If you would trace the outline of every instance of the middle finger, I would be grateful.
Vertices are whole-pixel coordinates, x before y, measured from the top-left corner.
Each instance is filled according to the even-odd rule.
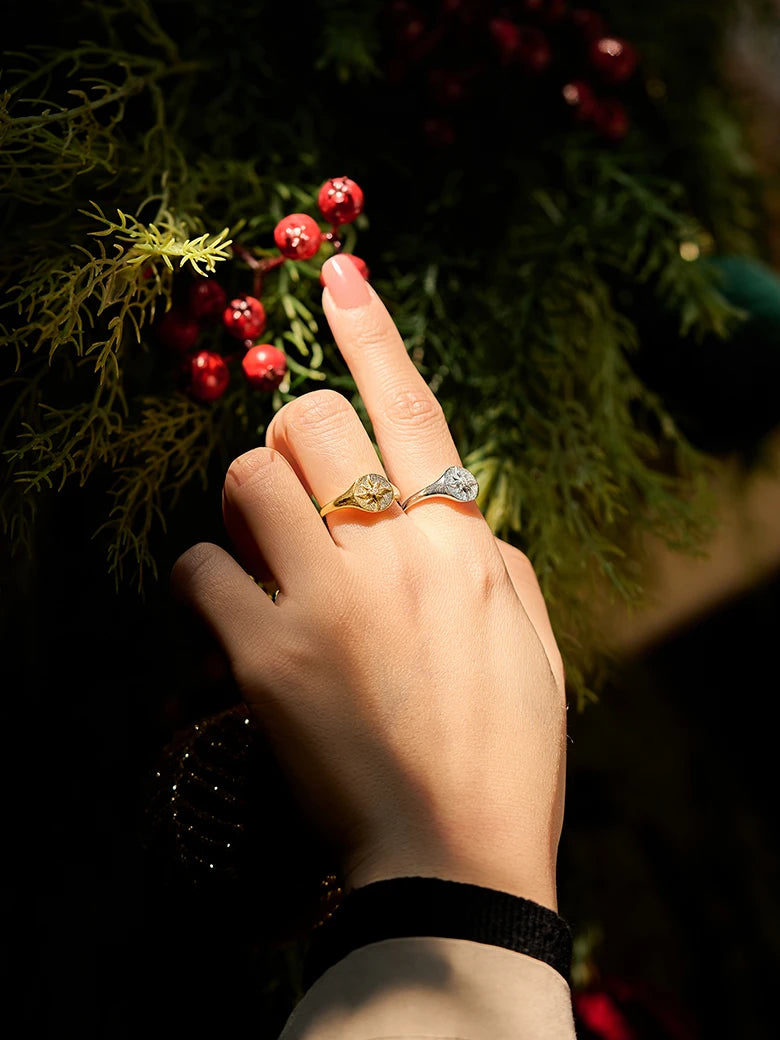
[[[448,467],[462,465],[440,404],[409,356],[398,329],[380,298],[368,285],[352,262],[336,255],[326,261],[322,269],[324,283],[323,308],[339,349],[348,365],[369,415],[389,477],[400,488],[403,500],[436,480]],[[425,510],[425,516],[451,516],[453,509],[475,515],[479,512],[474,504],[431,499]],[[415,509],[415,520],[421,519]]]

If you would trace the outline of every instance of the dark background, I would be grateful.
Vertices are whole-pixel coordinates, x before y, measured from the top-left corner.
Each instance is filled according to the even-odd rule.
[[[164,579],[142,605],[133,593],[116,594],[65,496],[52,516],[48,554],[32,563],[4,561],[20,592],[4,618],[4,858],[10,870],[3,905],[11,995],[25,1018],[24,1036],[55,1036],[71,1025],[83,1037],[202,1035],[277,1035],[295,996],[283,952],[258,944],[252,923],[279,900],[284,881],[276,872],[291,823],[272,788],[256,809],[270,821],[264,831],[265,876],[220,901],[219,892],[191,894],[183,878],[160,887],[161,867],[143,851],[150,786],[162,749],[176,732],[237,702],[219,659],[170,600]],[[778,843],[773,700],[777,693],[776,649],[780,618],[779,574],[623,665],[595,704],[571,716],[567,813],[560,859],[560,905],[578,937],[593,939],[590,961],[605,982],[616,976],[658,1007],[662,995],[672,1001],[677,1019],[691,1018],[691,1036],[768,1038],[775,1035],[774,982],[779,963]]]
[[[3,803],[2,976],[7,982],[5,1021],[18,1020],[10,1035],[49,1038],[71,1032],[86,1040],[150,1037],[276,1037],[294,1000],[297,945],[279,949],[257,940],[257,925],[283,902],[290,843],[306,835],[271,781],[259,802],[262,870],[232,889],[190,889],[187,878],[148,853],[148,810],[163,749],[175,734],[237,702],[219,656],[169,599],[166,573],[179,551],[198,539],[223,540],[218,501],[193,508],[190,528],[160,550],[160,580],[141,601],[133,590],[115,591],[100,547],[79,517],[95,515],[88,496],[101,497],[101,487],[66,489],[43,507],[41,549],[32,560],[1,554]],[[633,992],[636,1037],[776,1037],[775,989],[780,960],[774,706],[778,688],[776,652],[780,630],[780,573],[624,664],[584,714],[571,713],[567,810],[560,860],[560,907],[579,941],[590,943],[590,965],[607,987],[623,983]],[[709,451],[750,453],[779,419],[776,392],[780,355],[775,334],[710,353],[706,370],[677,349],[645,356],[645,376],[660,386],[695,440]],[[19,39],[32,39],[36,13],[29,7]],[[657,1011],[669,1001],[667,1025],[659,1024]],[[56,37],[54,21],[41,28]]]

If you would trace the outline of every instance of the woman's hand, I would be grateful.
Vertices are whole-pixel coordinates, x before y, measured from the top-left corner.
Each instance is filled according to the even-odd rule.
[[[282,407],[269,426],[265,444],[235,459],[225,478],[222,509],[237,559],[213,544],[197,544],[176,561],[173,588],[204,618],[225,650],[242,693],[257,718],[305,812],[340,852],[346,888],[399,876],[434,876],[508,891],[556,909],[556,861],[564,804],[566,713],[563,666],[536,577],[525,555],[495,538],[476,505],[431,497],[404,512],[397,502],[379,514],[344,508],[321,518],[310,497],[325,505],[365,473],[385,473],[405,499],[460,461],[439,404],[414,366],[386,309],[349,259],[336,256],[324,263],[323,309],[372,421],[382,463],[351,404],[333,390],[313,391]],[[272,575],[280,591],[275,602],[248,576]]]

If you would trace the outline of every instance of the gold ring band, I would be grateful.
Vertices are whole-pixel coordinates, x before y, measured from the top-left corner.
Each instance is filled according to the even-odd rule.
[[[400,500],[400,491],[383,475],[375,473],[369,473],[360,477],[345,491],[321,507],[319,514],[323,517],[336,510],[346,508],[354,508],[367,512],[381,512],[387,509],[396,501]]]

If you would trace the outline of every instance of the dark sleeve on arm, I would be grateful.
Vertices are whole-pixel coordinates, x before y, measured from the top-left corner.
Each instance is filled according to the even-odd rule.
[[[304,968],[304,985],[307,989],[332,965],[360,947],[388,939],[417,936],[463,939],[509,949],[545,962],[569,982],[572,948],[571,930],[565,920],[552,910],[529,900],[503,892],[474,885],[428,877],[406,877],[377,882],[350,891],[333,915],[313,933]]]

